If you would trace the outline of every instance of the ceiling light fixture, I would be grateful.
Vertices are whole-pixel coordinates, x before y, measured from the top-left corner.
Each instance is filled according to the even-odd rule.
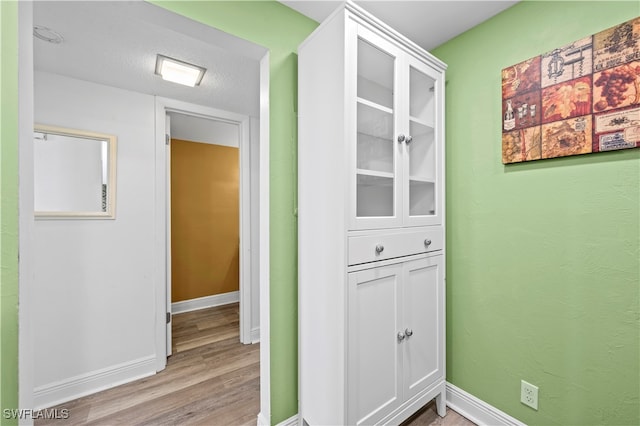
[[[164,80],[192,87],[199,85],[206,71],[206,68],[201,67],[178,60],[158,54],[156,64],[155,74],[160,75]]]

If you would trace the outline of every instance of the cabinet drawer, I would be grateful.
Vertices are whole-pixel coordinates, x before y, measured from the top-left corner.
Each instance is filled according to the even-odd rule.
[[[442,228],[435,228],[433,229],[416,231],[391,233],[382,233],[374,235],[358,236],[349,237],[348,242],[348,264],[353,265],[417,254],[435,251],[443,249],[443,232]],[[430,245],[426,243],[430,241]]]

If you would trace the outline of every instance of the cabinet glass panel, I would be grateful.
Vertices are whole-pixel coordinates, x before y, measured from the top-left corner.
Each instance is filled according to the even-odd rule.
[[[396,176],[396,150],[393,142],[394,126],[394,57],[359,38],[358,47],[357,111],[356,180],[356,216],[361,217],[394,217],[395,196],[394,191]]]
[[[394,207],[394,178],[357,173],[357,211],[356,213],[358,217],[379,217],[392,216]]]
[[[409,185],[409,216],[430,215],[435,215],[435,184],[432,182],[427,182],[414,180],[410,180]]]
[[[410,114],[411,118],[424,122],[433,128],[435,116],[435,101],[434,97],[435,91],[435,80],[429,76],[412,67],[410,69]]]
[[[410,71],[410,88],[409,92],[410,118],[410,133],[412,140],[407,146],[409,174],[409,216],[428,215],[434,215],[436,209],[435,202],[436,156],[434,126],[435,119],[434,100],[434,90],[435,80],[411,66]]]
[[[411,143],[407,144],[407,148],[409,159],[409,172],[410,178],[415,178],[434,182],[436,174],[436,158],[434,134],[434,129],[418,122],[410,120],[410,135],[413,137]]]
[[[373,171],[392,173],[394,172],[394,144],[392,143],[393,123],[393,114],[389,111],[384,111],[379,109],[359,102],[357,110],[357,168]]]
[[[364,99],[380,105],[387,108],[393,108],[394,66],[395,58],[387,53],[359,38],[358,43],[358,55],[357,66],[358,70],[357,85],[357,94],[358,98]]]

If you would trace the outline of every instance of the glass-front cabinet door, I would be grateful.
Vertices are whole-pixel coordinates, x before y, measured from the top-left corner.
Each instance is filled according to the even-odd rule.
[[[355,228],[364,229],[400,225],[402,221],[399,203],[401,196],[399,161],[398,157],[401,152],[394,139],[397,115],[397,81],[396,74],[398,57],[394,54],[394,46],[363,28],[359,28],[357,43],[356,119],[355,176]]]
[[[442,75],[417,58],[400,50],[393,44],[362,26],[357,27],[357,41],[353,46],[357,53],[352,63],[358,72],[352,82],[357,87],[350,92],[355,100],[355,147],[351,163],[355,166],[355,173],[351,176],[352,200],[352,214],[351,229],[375,229],[402,226],[417,226],[439,224],[441,219],[439,173],[441,169],[439,147],[438,99]]]
[[[423,63],[410,58],[408,65],[408,84],[407,88],[408,122],[403,154],[403,193],[404,225],[426,225],[440,223],[441,199],[439,180],[441,167],[438,138],[439,129],[437,123],[438,116],[437,99],[439,95],[438,76],[434,71]]]

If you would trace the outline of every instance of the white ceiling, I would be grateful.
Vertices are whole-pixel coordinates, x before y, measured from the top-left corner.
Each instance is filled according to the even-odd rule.
[[[35,69],[148,94],[156,95],[257,117],[259,108],[259,61],[266,49],[170,12],[149,3],[137,1],[55,1],[34,2],[34,24],[51,28],[65,37],[62,44],[53,44],[34,38],[34,57]],[[154,73],[157,53],[206,67],[207,71],[200,86],[192,88],[164,81]]]
[[[257,116],[259,108],[259,60],[267,52],[264,48],[143,1],[35,1],[34,6],[34,24],[51,28],[64,36],[64,43],[52,44],[34,38],[35,69],[148,94],[156,95],[244,114]],[[428,50],[450,39],[516,3],[516,1],[424,1],[355,1],[361,6],[424,48]],[[200,86],[191,88],[164,81],[154,73],[157,53],[206,67],[207,71]],[[328,0],[322,1],[287,0],[282,3],[320,22],[342,2]]]
[[[382,21],[426,50],[430,50],[494,16],[518,2],[520,0],[495,0],[491,1],[483,0],[386,0],[355,0],[354,3],[371,13]],[[330,0],[281,0],[282,3],[315,20],[321,22],[343,2]]]

